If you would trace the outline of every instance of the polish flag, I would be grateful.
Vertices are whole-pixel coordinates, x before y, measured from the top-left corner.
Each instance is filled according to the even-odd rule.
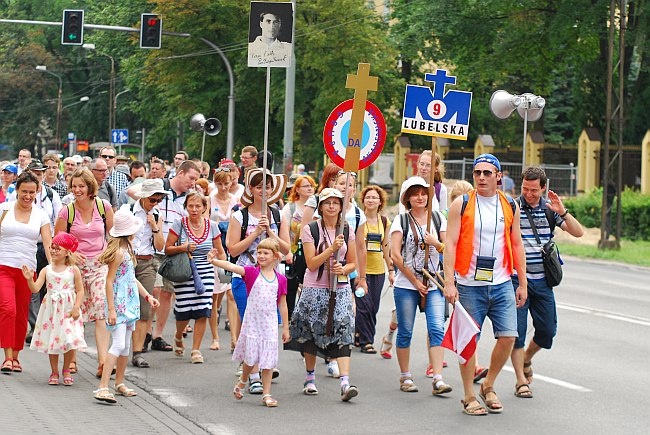
[[[480,327],[472,317],[466,311],[459,301],[456,301],[449,325],[442,342],[442,347],[449,349],[457,354],[460,363],[465,365],[475,352],[477,343],[476,336],[480,331]]]

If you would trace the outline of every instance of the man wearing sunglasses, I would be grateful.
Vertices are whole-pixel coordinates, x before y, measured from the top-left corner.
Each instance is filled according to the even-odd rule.
[[[121,209],[126,209],[142,222],[144,226],[133,236],[132,245],[137,261],[135,272],[136,277],[145,288],[149,294],[153,294],[157,271],[154,258],[155,251],[163,251],[165,240],[162,230],[162,220],[157,206],[170,193],[164,190],[162,179],[147,179],[138,186],[140,189],[135,195],[138,199],[135,203],[122,205]],[[136,323],[135,331],[132,336],[133,346],[133,352],[132,365],[139,368],[149,368],[149,364],[144,358],[142,354],[146,350],[144,344],[152,325],[152,313],[150,304],[141,297],[140,304],[141,309],[140,318]],[[151,334],[147,339],[151,340]]]
[[[477,401],[473,384],[476,362],[476,353],[469,358],[467,364],[459,365],[464,387],[463,410],[467,415],[482,415],[502,412],[503,407],[493,388],[497,376],[508,359],[518,334],[517,327],[517,308],[524,305],[527,295],[525,254],[520,232],[520,210],[516,203],[497,188],[502,178],[500,161],[491,154],[482,154],[475,159],[473,173],[475,189],[455,199],[449,210],[446,242],[444,248],[445,296],[450,304],[459,301],[481,328],[487,315],[492,322],[496,343],[493,349],[488,373],[480,387],[480,395],[485,407]],[[521,278],[518,288],[514,291],[511,279],[514,267]]]
[[[101,148],[99,157],[106,162],[107,168],[106,181],[114,188],[117,198],[129,183],[128,177],[124,173],[114,170],[117,163],[116,156],[116,152],[115,148],[111,146]]]
[[[117,210],[118,202],[118,196],[114,187],[108,182],[107,177],[108,169],[106,161],[102,159],[93,159],[90,164],[90,169],[99,187],[96,195],[100,198],[110,202],[113,208],[113,212]]]

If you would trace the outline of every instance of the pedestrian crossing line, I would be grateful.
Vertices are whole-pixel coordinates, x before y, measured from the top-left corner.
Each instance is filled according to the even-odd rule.
[[[556,307],[567,310],[607,318],[613,320],[617,320],[640,325],[650,327],[650,319],[647,318],[620,313],[602,310],[581,306],[562,303],[558,303]]]
[[[538,373],[534,373],[534,381],[541,381],[579,392],[592,392],[593,390],[587,388],[579,385],[574,384],[558,379],[546,376],[540,375]],[[514,373],[514,369],[510,366],[504,366],[503,370],[508,371]]]

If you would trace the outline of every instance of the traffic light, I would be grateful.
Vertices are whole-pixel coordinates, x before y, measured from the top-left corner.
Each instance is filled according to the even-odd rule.
[[[160,49],[161,45],[162,27],[162,20],[160,15],[143,13],[141,16],[141,25],[140,48],[156,49]]]
[[[62,36],[61,41],[61,45],[83,45],[83,39],[84,10],[64,10],[63,13]]]

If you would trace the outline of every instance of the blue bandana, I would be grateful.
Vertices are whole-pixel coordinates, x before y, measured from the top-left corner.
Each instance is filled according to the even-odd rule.
[[[477,157],[474,161],[474,168],[478,163],[485,162],[491,164],[495,166],[500,173],[501,169],[501,166],[499,161],[494,155],[487,153],[486,154],[482,154]]]

